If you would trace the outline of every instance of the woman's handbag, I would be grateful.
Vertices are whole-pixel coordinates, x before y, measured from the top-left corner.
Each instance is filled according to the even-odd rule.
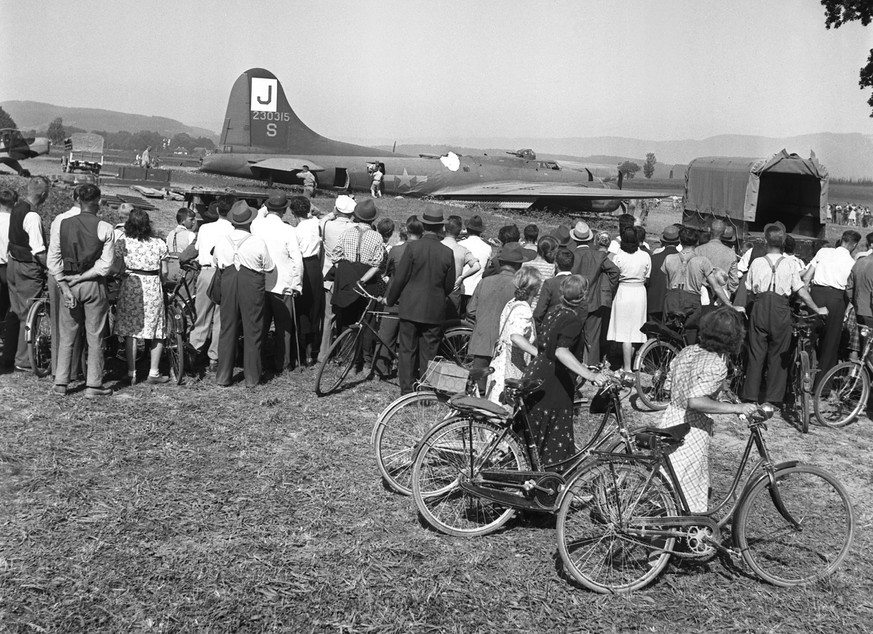
[[[222,271],[223,269],[216,267],[215,271],[206,293],[208,298],[215,304],[221,304],[221,283]]]

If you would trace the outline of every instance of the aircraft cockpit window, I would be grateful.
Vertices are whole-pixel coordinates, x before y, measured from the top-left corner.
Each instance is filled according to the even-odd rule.
[[[539,161],[539,168],[541,169],[556,170],[560,170],[560,166],[556,162],[552,161]]]
[[[445,167],[451,171],[457,171],[460,167],[460,157],[453,152],[449,152],[445,155],[441,156],[439,160]]]

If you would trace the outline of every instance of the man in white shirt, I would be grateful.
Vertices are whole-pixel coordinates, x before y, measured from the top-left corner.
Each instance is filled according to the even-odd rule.
[[[26,316],[32,303],[40,295],[45,277],[45,267],[47,246],[41,217],[37,210],[49,196],[50,183],[43,177],[34,177],[27,183],[27,196],[14,205],[9,219],[7,273],[10,301],[10,309],[6,322],[7,328],[4,344],[2,365],[8,369],[14,365],[17,370],[30,371],[30,364],[25,335]]]
[[[819,328],[817,334],[818,372],[816,382],[837,362],[843,322],[847,305],[846,286],[855,261],[852,254],[861,239],[860,234],[853,230],[846,230],[842,235],[840,244],[837,248],[825,247],[819,250],[813,258],[802,277],[803,282],[811,285],[810,294],[817,305],[828,308],[828,314],[823,328]]]
[[[292,362],[301,363],[295,353],[296,321],[294,297],[302,292],[303,262],[295,229],[283,221],[288,204],[287,196],[283,193],[276,193],[266,201],[267,215],[262,218],[256,218],[251,225],[251,234],[263,240],[275,265],[274,269],[267,274],[265,282],[266,294],[264,327],[267,331],[272,320],[274,324],[274,344],[273,357],[275,371],[279,374],[292,367]]]
[[[441,242],[452,250],[455,267],[455,286],[448,298],[452,309],[446,314],[447,319],[458,319],[460,314],[462,295],[461,290],[466,279],[480,272],[482,267],[478,258],[469,249],[458,242],[458,238],[463,225],[460,216],[449,215],[445,224],[445,235]]]
[[[482,274],[492,256],[492,248],[481,236],[485,229],[481,216],[475,214],[465,223],[468,237],[458,242],[460,246],[467,248],[478,260],[480,264],[480,270],[464,279],[461,290],[462,294],[460,313],[465,314],[467,305],[472,295],[482,278]]]
[[[207,292],[215,272],[213,264],[213,251],[220,240],[232,232],[233,228],[227,217],[236,200],[230,195],[225,195],[219,198],[218,211],[219,219],[201,227],[196,237],[197,259],[201,269],[197,279],[195,301],[196,320],[189,337],[190,345],[201,352],[207,341],[211,341],[207,352],[210,370],[217,369],[219,336],[221,328],[220,312],[208,296]]]
[[[259,383],[262,369],[261,352],[266,331],[265,316],[266,275],[276,268],[264,240],[250,233],[252,223],[258,212],[242,200],[235,203],[227,217],[232,225],[231,233],[220,236],[215,246],[213,260],[214,266],[221,269],[221,324],[216,381],[217,385],[224,387],[231,385],[239,335],[242,330],[244,346],[243,366],[246,388],[255,388]]]
[[[12,209],[19,199],[16,191],[10,188],[2,188],[0,192],[0,319],[4,319],[14,317],[10,310],[10,302],[7,276],[8,244],[9,227]]]

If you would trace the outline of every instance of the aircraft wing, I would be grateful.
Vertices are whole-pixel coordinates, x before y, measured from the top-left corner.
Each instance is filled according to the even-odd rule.
[[[264,177],[268,176],[270,172],[279,172],[287,174],[291,174],[302,171],[303,166],[307,164],[311,172],[321,172],[325,169],[312,162],[291,157],[283,157],[277,156],[254,162],[250,166],[253,174],[257,177]]]
[[[598,187],[589,187],[582,184],[558,183],[535,183],[515,181],[513,182],[493,182],[466,186],[444,187],[431,192],[433,196],[451,199],[550,198],[574,198],[594,200],[616,200],[654,198],[667,198],[670,194],[648,191],[644,191]]]

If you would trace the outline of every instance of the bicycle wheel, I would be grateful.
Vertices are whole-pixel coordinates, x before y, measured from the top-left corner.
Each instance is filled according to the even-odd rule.
[[[680,350],[670,342],[652,339],[646,342],[638,352],[635,362],[635,386],[638,396],[645,406],[653,410],[662,410],[667,408],[670,396],[664,387],[667,379],[671,363]]]
[[[316,379],[315,391],[318,396],[324,396],[336,390],[350,371],[354,363],[362,332],[359,328],[348,328],[336,338],[329,349],[325,359],[319,363]]]
[[[419,441],[433,426],[447,417],[452,411],[448,406],[448,397],[440,393],[425,391],[405,395],[391,403],[379,417],[373,430],[372,443],[379,471],[383,479],[392,490],[404,495],[411,495],[411,479],[415,449]]]
[[[469,343],[472,329],[467,327],[456,327],[447,330],[443,335],[439,347],[438,356],[451,360],[458,365],[469,370],[472,366],[473,356],[468,353]]]
[[[744,560],[759,577],[775,585],[788,587],[812,582],[833,572],[847,556],[854,537],[855,519],[850,500],[843,486],[824,470],[808,465],[799,465],[778,470],[775,475],[779,498],[787,511],[800,526],[795,526],[777,510],[769,478],[765,478],[753,486],[737,510],[734,522],[737,542]]]
[[[814,393],[813,402],[815,417],[823,425],[834,428],[841,428],[854,420],[865,411],[870,392],[870,380],[866,368],[859,362],[843,362],[836,365],[823,375]]]
[[[520,440],[512,431],[504,431],[499,425],[483,420],[456,416],[446,420],[429,431],[421,441],[413,466],[412,479],[412,493],[419,511],[429,525],[442,532],[457,536],[475,536],[488,534],[500,528],[515,514],[515,510],[466,492],[459,486],[461,482],[475,482],[482,469],[512,471],[526,470],[530,466]]]
[[[640,525],[632,530],[629,525],[635,517],[676,516],[677,507],[673,493],[660,474],[653,474],[641,465],[617,460],[603,460],[587,469],[568,485],[557,516],[557,533],[559,550],[565,569],[580,584],[598,593],[623,593],[642,588],[653,580],[667,565],[670,554],[675,542],[675,537],[639,537]]]
[[[577,394],[573,406],[573,423],[575,447],[577,451],[587,450],[607,436],[617,431],[617,425],[613,417],[607,413],[594,413],[588,404],[581,401],[581,397]]]
[[[797,425],[802,433],[808,433],[809,428],[810,408],[809,384],[810,364],[808,351],[796,350],[789,367],[789,379],[786,397],[787,404],[792,406],[794,415],[797,419]]]
[[[184,382],[185,360],[184,317],[178,307],[167,307],[166,312],[166,335],[164,343],[164,352],[169,363],[169,376],[178,386]]]
[[[51,348],[51,330],[50,307],[48,299],[40,299],[33,303],[29,309],[26,320],[28,351],[31,367],[35,375],[41,378],[49,375],[52,369]]]

